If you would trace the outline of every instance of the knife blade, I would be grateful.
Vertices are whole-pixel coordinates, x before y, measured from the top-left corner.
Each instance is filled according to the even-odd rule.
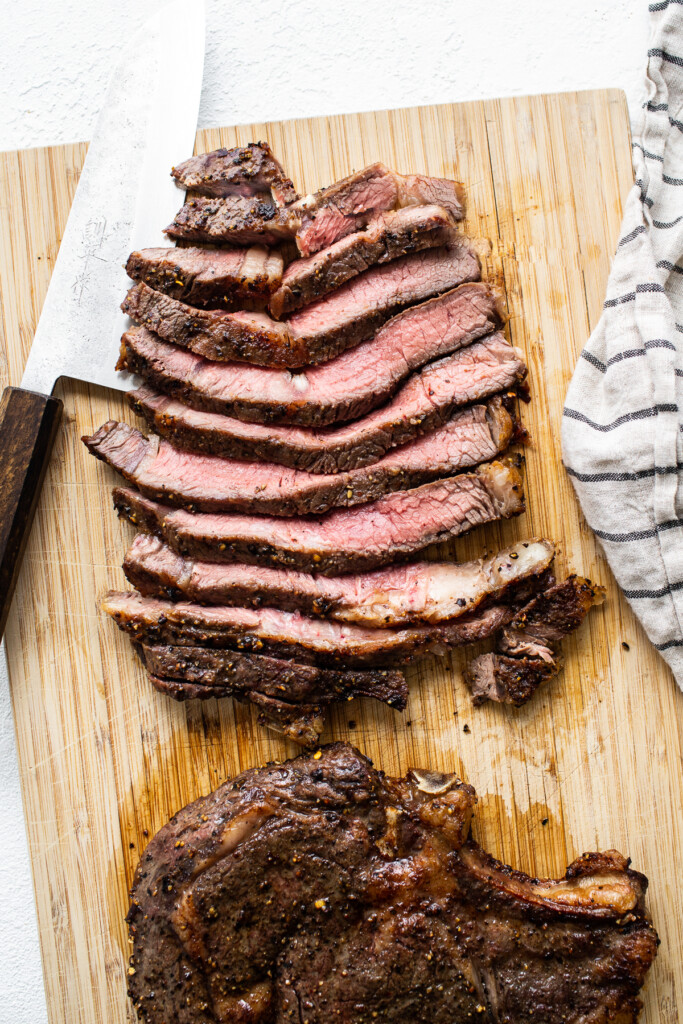
[[[183,198],[170,176],[171,167],[193,153],[204,63],[204,1],[193,5],[190,19],[185,0],[177,0],[152,16],[127,44],[114,70],[86,157],[20,387],[6,389],[0,401],[0,595],[0,638],[3,632],[11,596],[61,414],[61,402],[51,396],[58,378],[67,377],[126,391],[131,385],[130,376],[115,370],[121,335],[130,323],[118,307],[128,286],[123,264],[132,248],[164,244],[163,228],[172,219]],[[182,67],[182,87],[174,87]]]

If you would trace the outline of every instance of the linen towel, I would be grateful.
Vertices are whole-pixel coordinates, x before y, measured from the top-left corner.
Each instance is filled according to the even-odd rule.
[[[567,393],[562,432],[563,457],[588,523],[600,540],[616,578],[653,644],[671,666],[679,686],[683,688],[683,291],[683,0],[662,0],[649,5],[651,23],[645,101],[633,129],[633,157],[636,181],[627,199],[621,234],[609,279],[602,317],[581,355]]]

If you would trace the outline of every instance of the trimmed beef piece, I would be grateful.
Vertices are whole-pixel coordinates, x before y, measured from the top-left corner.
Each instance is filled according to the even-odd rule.
[[[486,283],[468,283],[408,310],[391,319],[374,337],[328,362],[296,373],[239,363],[214,363],[167,343],[144,328],[135,328],[123,335],[118,369],[138,374],[155,387],[197,409],[232,415],[249,422],[281,422],[309,425],[325,425],[357,418],[386,401],[406,376],[432,360],[451,354],[494,330],[500,321],[493,295]]]
[[[365,504],[393,491],[413,488],[439,477],[446,477],[496,456],[506,448],[512,436],[513,421],[500,403],[493,403],[490,411],[484,406],[475,406],[458,413],[443,426],[401,448],[394,449],[373,465],[339,474],[318,475],[267,463],[254,463],[181,451],[157,437],[148,438],[127,425],[112,420],[84,441],[91,453],[117,470],[147,497],[189,510],[207,512],[234,511],[285,516],[321,514],[335,507]]]
[[[464,215],[462,186],[453,181],[414,175],[401,175],[379,163],[375,163],[314,194],[303,197],[287,209],[290,218],[298,218],[296,229],[297,246],[302,255],[308,256],[331,245],[340,239],[364,227],[376,212],[418,205],[438,205],[449,211],[455,220],[461,220]]]
[[[199,646],[263,651],[276,657],[292,658],[322,665],[353,667],[380,666],[405,663],[431,653],[442,654],[454,647],[479,641],[492,635],[512,618],[515,611],[508,605],[490,605],[482,610],[478,609],[457,619],[437,624],[419,624],[398,628],[372,628],[315,619],[273,608],[253,609],[224,606],[206,606],[185,602],[174,602],[144,597],[134,591],[122,592],[110,591],[102,600],[101,607],[132,639],[147,645]]]
[[[326,361],[369,338],[402,307],[418,303],[468,281],[479,280],[480,270],[478,259],[466,241],[459,240],[450,245],[409,255],[375,268],[350,281],[335,292],[297,312],[286,323],[274,321],[263,313],[227,313],[194,309],[139,282],[130,289],[121,307],[131,317],[165,339],[208,359],[225,361],[233,359],[262,365],[294,368]]]
[[[247,147],[224,148],[192,157],[173,168],[171,173],[179,187],[206,196],[250,195],[270,193],[279,207],[299,199],[291,180],[286,176],[281,165],[274,156],[267,142],[250,143]]]
[[[294,237],[297,221],[268,194],[244,195],[235,194],[223,197],[201,197],[189,199],[181,208],[171,224],[163,231],[168,237],[181,243],[194,242],[213,244],[248,245],[277,245]]]
[[[146,532],[160,536],[179,554],[207,561],[279,566],[334,576],[345,573],[367,571],[398,561],[405,561],[432,544],[450,539],[479,525],[520,514],[525,509],[520,472],[512,465],[494,461],[471,472],[435,482],[412,490],[396,492],[370,504],[330,512],[321,519],[305,518],[293,520],[264,516],[194,514],[155,503],[126,488],[114,489],[114,503],[119,515]]]
[[[374,265],[389,262],[406,254],[447,244],[454,235],[457,223],[448,211],[438,206],[420,206],[376,214],[363,231],[355,232],[312,256],[293,261],[284,272],[280,286],[271,297],[269,307],[272,315],[280,319],[286,314],[328,294]]]
[[[195,696],[236,697],[254,692],[295,705],[325,705],[358,697],[372,698],[399,710],[405,710],[408,692],[404,677],[398,669],[341,670],[275,658],[247,651],[216,650],[204,647],[143,646],[141,650],[147,671],[156,677],[179,682],[184,689],[173,696],[180,700],[194,696],[187,687],[194,686],[206,691]]]
[[[477,795],[455,775],[415,769],[402,779],[388,777],[348,744],[337,743],[305,756],[245,772],[176,813],[148,844],[135,873],[127,919],[133,946],[127,980],[132,1001],[144,1024],[198,1021],[251,1024],[377,1024],[480,1022],[488,1024],[599,1024],[635,1024],[642,1004],[638,996],[657,951],[658,939],[645,906],[646,881],[619,852],[586,853],[571,864],[560,880],[531,878],[491,858],[468,835]]]
[[[488,700],[520,706],[531,698],[541,684],[559,672],[562,664],[556,653],[556,648],[564,637],[578,628],[593,605],[602,603],[606,590],[586,579],[572,575],[562,582],[533,597],[517,614],[496,640],[496,652],[477,657],[468,667],[465,678],[471,690],[474,704],[481,704]]]
[[[130,254],[125,269],[131,279],[143,281],[152,288],[184,303],[197,307],[230,311],[262,309],[280,284],[283,270],[283,259],[281,254],[261,246],[255,246],[248,249],[210,249],[169,247],[144,249]]]
[[[329,578],[275,568],[193,561],[177,554],[157,537],[139,534],[127,552],[123,566],[127,578],[142,595],[207,604],[230,605],[258,608],[265,606],[374,627],[397,626],[416,621],[435,623],[462,617],[486,601],[501,602],[511,587],[514,593],[522,580],[528,583],[544,574],[554,557],[554,545],[545,539],[521,542],[493,556],[466,563],[421,562],[378,570],[370,573]]]
[[[228,697],[254,704],[259,710],[259,723],[279,732],[300,745],[311,746],[317,743],[324,726],[324,711],[331,703],[353,699],[358,696],[370,696],[400,710],[404,709],[407,698],[407,688],[402,674],[398,670],[339,671],[237,651],[216,651],[195,647],[141,647],[151,683],[161,692],[179,701]]]
[[[294,426],[254,424],[220,414],[195,410],[174,399],[145,387],[128,393],[128,400],[134,411],[143,416],[156,433],[184,449],[200,453],[242,459],[269,461],[317,474],[342,473],[378,462],[391,450],[433,430],[452,417],[457,408],[515,386],[526,376],[526,367],[519,353],[499,334],[494,334],[453,355],[428,365],[407,381],[388,404],[349,424],[320,430]],[[490,420],[507,423],[506,415],[500,411],[501,399],[493,399],[488,403]]]

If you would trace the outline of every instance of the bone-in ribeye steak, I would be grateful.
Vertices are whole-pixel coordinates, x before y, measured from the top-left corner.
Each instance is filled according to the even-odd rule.
[[[410,308],[385,324],[373,339],[363,342],[332,360],[296,373],[238,363],[216,363],[167,343],[141,326],[124,334],[118,368],[141,375],[148,383],[198,409],[233,415],[245,421],[324,425],[357,418],[388,399],[406,376],[432,360],[446,356],[493,330],[500,323],[493,294],[484,283],[468,283],[422,304]]]
[[[101,608],[114,619],[118,626],[136,640],[148,645],[165,644],[184,646],[199,646],[264,651],[278,657],[290,657],[323,665],[358,667],[400,664],[430,653],[442,653],[453,647],[469,644],[490,636],[509,622],[514,613],[511,607],[503,604],[490,605],[444,623],[410,625],[399,628],[373,628],[316,619],[272,608],[254,609],[225,606],[208,606],[143,597],[134,591],[122,592],[111,591],[102,599]]]
[[[282,281],[283,259],[281,254],[261,246],[254,246],[247,249],[203,249],[191,247],[149,248],[130,253],[125,269],[132,279],[142,281],[152,288],[182,302],[196,307],[232,311],[262,309]]]
[[[328,294],[374,265],[389,262],[409,253],[446,244],[454,237],[456,226],[455,220],[447,210],[437,206],[419,206],[377,214],[364,230],[351,234],[313,255],[290,263],[283,275],[281,283],[270,299],[269,310],[277,319]]]
[[[527,373],[519,352],[499,334],[494,334],[454,354],[429,365],[407,380],[388,404],[347,425],[319,430],[294,426],[254,424],[220,414],[195,410],[174,399],[145,387],[129,393],[128,399],[133,409],[144,417],[156,433],[186,450],[231,458],[269,461],[317,474],[340,473],[377,463],[391,450],[433,430],[452,416],[456,408],[515,386]],[[499,400],[492,400],[490,417],[501,419],[494,409]]]
[[[219,361],[236,360],[265,365],[295,368],[328,360],[370,337],[399,310],[480,277],[479,261],[468,243],[461,239],[447,246],[412,254],[374,268],[351,280],[334,292],[295,313],[285,322],[274,321],[264,313],[225,313],[215,310],[198,310],[152,289],[141,281],[130,289],[120,308],[134,319],[163,338],[206,358]]]
[[[489,857],[468,834],[476,793],[455,776],[413,769],[404,779],[388,778],[348,744],[333,744],[312,755],[246,772],[179,811],[148,845],[135,874],[128,920],[133,945],[128,981],[132,1003],[145,1024],[211,1020],[217,1024],[331,1024],[404,1024],[408,1021],[448,1024],[477,1021],[499,1024],[599,1024],[635,1024],[641,1005],[638,995],[657,950],[658,939],[645,906],[646,881],[618,852],[586,853],[571,864],[562,880],[531,878]]]
[[[119,514],[146,532],[162,537],[177,553],[202,560],[280,566],[328,575],[366,571],[397,561],[405,561],[433,543],[448,540],[482,524],[517,515],[525,510],[520,472],[513,466],[495,461],[468,473],[426,484],[413,490],[395,492],[377,501],[353,508],[333,510],[321,519],[308,518],[290,519],[258,515],[196,514],[156,503],[127,488],[114,489],[114,504]]]
[[[555,650],[564,637],[578,628],[592,606],[601,603],[604,597],[604,588],[593,584],[589,580],[571,575],[568,579],[534,597],[517,614],[496,640],[496,651],[479,656],[468,667],[465,678],[471,689],[474,704],[481,704],[488,700],[520,706],[530,699],[538,687],[556,674],[562,666]]]
[[[545,539],[521,542],[490,557],[466,563],[421,562],[392,567],[361,575],[348,575],[332,578],[268,567],[204,562],[183,558],[156,537],[140,533],[134,540],[122,564],[127,578],[142,595],[207,604],[230,605],[258,608],[265,606],[374,627],[395,626],[417,621],[435,623],[460,617],[487,601],[501,601],[511,587],[546,572],[554,554],[554,545]]]
[[[479,405],[464,410],[432,432],[390,452],[372,465],[342,473],[319,475],[268,463],[241,461],[179,450],[159,437],[148,438],[126,424],[110,421],[84,441],[91,453],[116,469],[147,497],[189,510],[206,512],[235,511],[279,516],[318,515],[335,507],[365,504],[393,491],[414,488],[436,478],[448,476],[499,455],[510,443],[513,427],[512,419],[500,403],[492,402],[490,408]]]
[[[246,147],[224,148],[192,157],[173,168],[171,173],[179,187],[207,196],[248,195],[270,194],[279,206],[299,199],[290,179],[286,175],[266,142],[251,143]]]

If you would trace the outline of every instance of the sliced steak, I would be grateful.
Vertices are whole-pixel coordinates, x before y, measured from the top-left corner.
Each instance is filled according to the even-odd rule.
[[[406,254],[447,244],[454,235],[456,223],[449,211],[437,206],[419,206],[377,214],[364,230],[349,235],[312,256],[291,262],[283,275],[281,284],[271,298],[269,307],[273,316],[280,319],[286,314],[316,300],[340,287],[346,282],[375,265],[391,261]]]
[[[299,198],[291,180],[286,176],[281,165],[274,156],[268,143],[258,142],[244,147],[224,148],[192,157],[173,168],[171,173],[179,187],[206,196],[250,195],[270,193],[278,205],[282,206]]]
[[[318,474],[341,473],[378,462],[391,450],[439,427],[461,406],[515,386],[527,373],[519,352],[499,334],[494,334],[461,351],[429,365],[408,380],[389,403],[361,419],[335,429],[255,424],[220,414],[195,410],[172,398],[146,387],[128,393],[129,404],[161,436],[188,451],[234,458],[269,461]],[[489,418],[507,423],[498,399],[489,402]]]
[[[283,259],[281,254],[260,245],[245,249],[162,248],[143,249],[130,254],[125,269],[132,279],[142,281],[153,289],[195,307],[233,311],[262,309],[280,284],[283,270]]]
[[[283,422],[307,425],[326,425],[359,417],[388,399],[406,376],[432,360],[455,352],[492,331],[499,322],[494,299],[487,285],[472,282],[412,308],[391,319],[371,341],[364,342],[333,360],[293,375],[289,372],[237,363],[214,363],[165,342],[141,326],[123,334],[118,369],[138,374],[152,385],[198,409],[232,415],[249,422]]]
[[[162,537],[175,552],[198,560],[278,566],[329,575],[366,571],[394,562],[407,560],[430,545],[454,537],[482,524],[514,516],[525,510],[520,473],[516,467],[495,461],[470,473],[427,484],[413,490],[397,492],[375,502],[355,508],[334,511],[319,520],[308,518],[292,520],[268,516],[216,515],[193,514],[161,505],[127,488],[114,489],[114,504],[119,514],[144,531]]]
[[[262,193],[253,195],[234,194],[223,197],[199,197],[189,199],[181,208],[172,222],[164,231],[168,237],[181,243],[190,242],[206,243],[215,245],[226,244],[237,246],[250,245],[277,245],[294,237],[298,219],[287,213],[269,194]]]
[[[308,256],[333,244],[340,239],[365,226],[376,212],[417,205],[438,205],[449,211],[455,220],[461,220],[464,215],[462,186],[453,181],[414,175],[402,176],[380,163],[375,163],[314,194],[303,197],[287,209],[290,218],[298,218],[295,237],[301,255]]]
[[[399,670],[340,671],[238,651],[216,651],[199,647],[143,647],[141,651],[152,683],[156,689],[178,701],[216,699],[227,697],[254,704],[259,710],[259,723],[281,733],[301,746],[316,745],[324,726],[324,709],[332,703],[351,700],[359,696],[370,696],[402,711],[407,701],[407,685]]]
[[[543,575],[554,557],[554,545],[545,539],[520,542],[494,556],[467,563],[422,562],[390,567],[370,573],[329,578],[275,568],[204,562],[183,558],[156,537],[140,533],[127,552],[123,565],[127,579],[143,595],[208,604],[232,605],[256,608],[267,606],[374,627],[395,626],[418,621],[436,623],[461,617],[486,601],[500,602],[512,586]]]
[[[603,602],[605,590],[586,579],[573,575],[532,598],[526,606],[520,610],[496,640],[496,652],[483,655],[475,659],[468,667],[465,678],[471,690],[474,703],[481,704],[488,700],[520,706],[531,698],[539,686],[557,673],[562,666],[555,650],[564,637],[578,628],[592,606]]]
[[[183,689],[176,695],[178,699],[186,699],[193,695],[189,687],[201,687],[203,692],[196,696],[238,696],[256,692],[297,705],[315,704],[324,705],[357,697],[373,698],[401,711],[406,707],[408,692],[404,677],[398,669],[341,670],[276,658],[247,651],[230,651],[201,647],[141,646],[143,660],[149,673],[160,678],[177,681]]]
[[[476,642],[492,635],[509,621],[515,612],[507,605],[492,605],[444,623],[406,626],[402,628],[373,628],[320,620],[273,608],[252,609],[229,606],[206,606],[185,602],[176,602],[144,597],[134,591],[120,592],[111,591],[102,599],[101,608],[133,639],[146,645],[198,646],[263,651],[275,656],[307,661],[314,664],[351,667],[401,664],[430,653],[443,654],[453,647]]]
[[[369,338],[401,308],[434,296],[480,276],[479,261],[465,240],[459,240],[450,245],[405,256],[388,264],[375,267],[331,294],[296,313],[284,324],[259,313],[227,313],[194,309],[139,282],[131,288],[121,308],[135,320],[165,339],[208,359],[223,361],[233,359],[265,365],[295,368],[325,361]]]
[[[410,1021],[449,1024],[480,1021],[484,1024],[635,1024],[641,1005],[638,995],[657,952],[658,938],[644,903],[648,882],[618,852],[586,853],[572,863],[562,879],[531,878],[491,858],[468,835],[477,795],[456,776],[417,768],[402,779],[388,777],[348,744],[337,743],[297,759],[247,771],[176,813],[148,844],[135,874],[127,919],[133,946],[127,983],[134,1006],[145,1024],[206,1021],[241,1024],[405,1024]]]
[[[268,463],[255,463],[193,453],[177,449],[158,437],[147,438],[126,424],[110,421],[84,441],[91,453],[117,470],[145,496],[178,507],[205,512],[236,511],[285,516],[321,514],[331,508],[364,504],[393,491],[412,488],[439,477],[444,477],[495,457],[507,447],[512,435],[513,421],[500,403],[492,403],[491,411],[485,405],[468,408],[434,431],[401,448],[395,448],[373,465],[337,474],[317,475]]]

